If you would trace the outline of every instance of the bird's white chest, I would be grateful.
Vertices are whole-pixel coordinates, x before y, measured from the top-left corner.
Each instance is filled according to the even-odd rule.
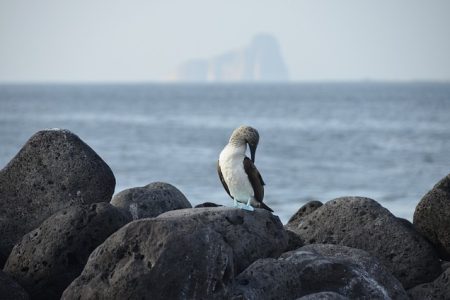
[[[247,202],[248,199],[254,197],[254,192],[247,175],[244,169],[243,162],[245,155],[245,147],[230,147],[228,144],[221,153],[219,159],[219,164],[221,169],[222,175],[227,185],[231,195],[239,202]]]

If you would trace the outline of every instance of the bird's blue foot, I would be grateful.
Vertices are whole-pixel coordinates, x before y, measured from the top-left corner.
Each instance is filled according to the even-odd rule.
[[[237,208],[249,211],[254,211],[254,208],[251,206],[247,204],[247,205],[237,201],[238,200],[234,200],[233,207],[236,208]]]
[[[242,204],[241,209],[249,211],[254,211],[254,208],[252,206],[248,205],[243,205]]]

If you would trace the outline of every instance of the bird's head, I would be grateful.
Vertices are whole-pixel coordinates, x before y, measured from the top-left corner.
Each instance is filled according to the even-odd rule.
[[[251,159],[254,163],[255,161],[255,157],[256,149],[258,145],[259,141],[259,135],[258,131],[254,128],[249,126],[240,126],[234,130],[230,138],[230,143],[234,144],[240,146],[238,145],[248,144],[250,149]]]

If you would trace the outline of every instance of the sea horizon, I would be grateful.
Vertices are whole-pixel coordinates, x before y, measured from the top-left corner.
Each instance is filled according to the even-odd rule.
[[[196,84],[181,83],[171,84],[146,83],[138,84],[34,84],[0,85],[0,165],[5,166],[35,132],[47,128],[64,128],[72,131],[88,144],[110,165],[117,179],[116,193],[124,189],[140,186],[156,181],[168,182],[181,190],[193,205],[208,201],[229,206],[233,205],[219,182],[215,168],[215,163],[232,130],[242,124],[252,125],[260,131],[261,142],[257,152],[256,164],[267,184],[265,202],[278,213],[284,223],[308,200],[328,201],[341,196],[366,196],[378,201],[396,215],[411,220],[415,206],[423,195],[441,178],[450,173],[450,165],[447,159],[450,147],[450,84],[431,82],[421,83],[365,82],[340,83],[306,83],[236,84],[232,83]]]

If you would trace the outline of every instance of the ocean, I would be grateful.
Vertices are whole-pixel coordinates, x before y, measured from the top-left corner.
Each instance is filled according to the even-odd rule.
[[[216,163],[220,152],[227,142],[232,130],[242,124],[251,125],[260,131],[260,142],[256,155],[256,164],[266,182],[265,201],[285,223],[305,202],[312,200],[328,201],[341,196],[363,196],[375,199],[397,216],[412,220],[415,207],[423,195],[439,180],[450,172],[450,83],[384,83],[362,82],[356,83],[250,84],[148,84],[0,85],[0,168],[6,165],[35,132],[48,128],[63,128],[71,130],[95,150],[113,170],[117,181],[116,192],[157,181],[169,182],[182,191],[193,205],[208,201],[229,206],[233,203],[224,190],[217,176]]]

